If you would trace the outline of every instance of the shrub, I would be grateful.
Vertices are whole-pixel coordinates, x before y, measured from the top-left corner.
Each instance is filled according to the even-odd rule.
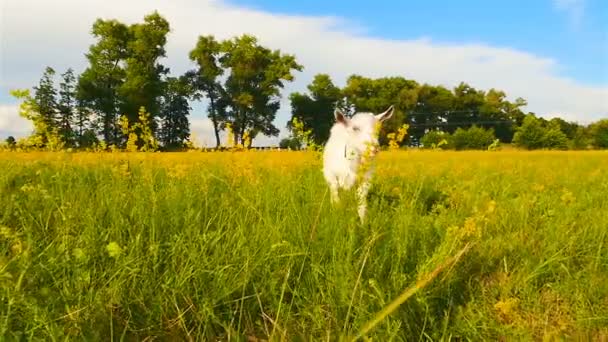
[[[550,149],[555,149],[564,150],[568,149],[568,140],[566,134],[562,132],[559,125],[552,123],[550,123],[546,130],[544,134],[543,147]]]
[[[468,129],[458,128],[451,137],[451,144],[456,150],[475,149],[481,149],[485,150],[493,143],[496,138],[493,129],[488,130],[474,125]]]
[[[525,117],[521,127],[518,128],[513,138],[513,142],[516,146],[531,150],[532,149],[539,149],[544,147],[545,134],[545,130],[542,126],[540,120],[533,115],[529,115]]]
[[[450,134],[439,130],[433,130],[428,132],[422,137],[420,141],[424,148],[429,148],[434,149],[438,148],[445,149],[449,148]]]
[[[587,131],[584,127],[578,127],[574,134],[572,139],[569,143],[569,148],[575,150],[579,150],[588,149],[588,148],[591,144],[591,140]]]
[[[301,149],[303,144],[302,144],[300,140],[294,137],[286,137],[288,138],[283,138],[279,143],[279,147],[283,149],[287,149],[287,148],[295,150],[297,150]]]
[[[608,119],[603,119],[595,123],[590,126],[590,131],[591,143],[594,147],[599,148],[608,148]]]

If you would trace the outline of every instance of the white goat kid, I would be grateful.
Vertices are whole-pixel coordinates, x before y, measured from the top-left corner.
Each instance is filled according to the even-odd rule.
[[[373,172],[373,158],[378,150],[378,127],[393,115],[393,105],[384,112],[379,114],[367,113],[357,113],[350,119],[343,114],[340,110],[336,109],[334,113],[336,122],[331,129],[329,138],[324,148],[323,163],[323,172],[330,190],[332,203],[339,203],[339,189],[349,190],[359,181],[357,192],[359,218],[363,223],[367,208],[367,197]],[[362,179],[357,179],[362,164],[368,169],[361,175]]]

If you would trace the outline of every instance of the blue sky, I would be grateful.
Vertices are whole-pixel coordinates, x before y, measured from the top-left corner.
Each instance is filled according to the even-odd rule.
[[[448,0],[405,1],[394,0],[358,1],[334,0],[281,1],[265,0],[230,0],[231,3],[265,11],[289,14],[323,16],[328,15],[341,17],[365,29],[365,33],[375,37],[398,40],[426,37],[438,42],[463,43],[475,42],[509,47],[556,59],[561,65],[560,74],[591,84],[608,84],[608,0],[568,0],[562,1],[548,0],[525,1],[521,0],[499,1],[465,0],[456,1]]]
[[[194,67],[188,56],[199,35],[212,35],[221,40],[244,34],[256,35],[262,45],[295,55],[304,68],[283,91],[283,101],[274,123],[282,132],[280,137],[259,137],[254,143],[273,144],[286,134],[285,125],[290,116],[289,92],[302,92],[317,73],[328,73],[337,85],[343,85],[349,75],[357,74],[369,77],[401,76],[423,83],[452,87],[463,81],[478,89],[486,90],[493,88],[505,91],[510,100],[523,96],[529,103],[525,109],[547,118],[558,117],[586,124],[608,116],[608,0],[583,0],[487,1],[473,0],[451,1],[399,1],[393,0],[347,1],[195,0],[52,0],[2,0],[0,27],[0,139],[9,135],[25,136],[31,132],[31,124],[18,116],[18,102],[7,93],[11,89],[36,86],[45,67],[51,66],[61,73],[71,66],[78,74],[88,66],[84,55],[94,40],[90,33],[91,25],[97,18],[116,19],[126,23],[140,22],[146,14],[157,11],[169,21],[171,28],[167,44],[167,58],[162,61],[176,76]],[[213,130],[204,103],[194,103],[190,119],[192,131],[205,142],[213,142]]]

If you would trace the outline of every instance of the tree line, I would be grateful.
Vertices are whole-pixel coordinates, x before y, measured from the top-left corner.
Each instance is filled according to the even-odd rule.
[[[244,35],[221,41],[209,35],[199,37],[188,56],[195,67],[181,75],[171,77],[169,68],[162,64],[170,25],[157,11],[145,16],[142,22],[129,25],[113,19],[95,21],[91,31],[95,41],[86,54],[88,65],[79,76],[71,68],[58,75],[53,68],[47,67],[34,91],[16,90],[11,93],[22,101],[20,114],[33,122],[33,134],[19,142],[9,136],[7,144],[34,147],[88,148],[94,146],[154,150],[172,150],[191,146],[189,117],[192,101],[206,101],[207,114],[213,125],[216,147],[221,145],[220,132],[229,130],[230,144],[249,146],[259,134],[278,137],[279,130],[274,123],[285,83],[293,80],[295,71],[303,71],[295,56],[261,46],[255,36]],[[393,118],[384,126],[380,138],[381,144],[386,144],[388,134],[404,124],[409,125],[408,135],[401,144],[427,147],[484,148],[496,141],[516,144],[528,148],[608,147],[608,125],[606,119],[585,127],[556,117],[548,121],[521,110],[527,103],[522,97],[510,102],[503,91],[493,89],[483,91],[462,83],[452,89],[420,83],[401,77],[386,77],[373,79],[357,75],[350,76],[343,88],[337,87],[326,73],[315,76],[305,93],[294,92],[289,96],[292,116],[286,127],[291,130],[294,119],[298,119],[316,144],[323,144],[328,138],[335,107],[347,112],[364,111],[380,112],[390,105],[396,106]],[[282,146],[299,147],[303,144],[294,136],[281,141]]]

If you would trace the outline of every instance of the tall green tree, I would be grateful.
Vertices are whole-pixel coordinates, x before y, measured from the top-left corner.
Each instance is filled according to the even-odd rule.
[[[50,128],[57,129],[57,92],[54,83],[55,70],[52,68],[47,66],[39,82],[38,86],[34,86],[34,100],[36,104],[35,108],[36,112],[40,115],[40,119]]]
[[[119,89],[125,80],[126,74],[124,66],[124,62],[128,55],[128,45],[130,34],[128,26],[116,20],[107,20],[97,19],[93,25],[92,34],[96,39],[96,43],[90,46],[89,51],[86,55],[90,65],[79,77],[77,91],[81,105],[90,109],[98,121],[96,125],[100,126],[104,141],[108,144],[119,144],[121,137],[120,127],[118,122],[121,105],[121,100],[119,96]]]
[[[304,124],[304,128],[312,131],[312,139],[317,144],[323,144],[328,140],[331,127],[334,121],[333,111],[340,103],[342,99],[341,89],[334,85],[329,75],[325,74],[317,74],[308,88],[309,94],[298,93],[298,92],[290,94],[292,118],[297,118]],[[288,128],[291,127],[291,119],[288,124]]]
[[[224,87],[224,99],[227,110],[227,121],[233,128],[235,144],[241,144],[246,131],[252,140],[261,133],[267,136],[278,136],[279,130],[273,123],[280,105],[280,92],[284,87],[285,82],[293,81],[293,71],[300,71],[304,68],[296,62],[295,56],[282,53],[278,50],[271,50],[260,45],[255,37],[248,35],[243,35],[233,39],[222,42],[221,47],[223,54],[220,58],[220,62],[227,75]]]
[[[59,99],[57,108],[59,117],[59,127],[58,131],[61,136],[63,141],[66,146],[74,146],[76,138],[76,134],[73,130],[74,118],[76,110],[76,89],[76,79],[73,71],[70,67],[66,72],[61,75],[62,79],[59,86]]]
[[[553,149],[566,150],[568,147],[568,140],[566,134],[562,132],[559,124],[555,121],[549,121],[545,130],[543,140],[543,148]]]
[[[475,123],[480,121],[480,110],[485,102],[485,93],[463,82],[461,82],[458,86],[454,88],[454,104],[452,109],[447,116],[447,123],[450,125],[445,129],[451,133],[460,127],[468,127]]]
[[[439,128],[443,129],[447,116],[454,106],[454,95],[450,90],[442,86],[435,86],[424,84],[417,89],[417,100],[412,112],[409,116],[408,122],[410,126],[408,133],[414,143],[420,142],[426,132]]]
[[[188,99],[192,96],[193,90],[191,84],[187,81],[186,77],[175,78],[170,76],[166,81],[165,87],[162,98],[160,115],[161,121],[160,129],[158,133],[159,139],[165,149],[183,148],[188,141],[190,132],[188,116],[191,109]]]
[[[592,142],[592,145],[597,148],[608,148],[608,119],[602,119],[590,125],[589,129]]]
[[[516,145],[530,150],[535,149],[539,149],[544,147],[544,143],[545,131],[543,127],[542,122],[533,114],[528,114],[525,118],[521,126],[517,130],[515,134],[512,142]]]
[[[406,121],[406,113],[412,110],[416,106],[418,94],[418,86],[417,82],[400,77],[387,77],[375,79],[366,78],[359,75],[353,75],[348,78],[347,83],[343,91],[346,100],[347,106],[358,112],[371,112],[378,113],[385,110],[393,104],[395,109],[392,118],[383,124],[379,138],[381,144],[386,144],[386,135],[388,132],[395,131]]]
[[[200,36],[195,47],[189,54],[190,59],[196,63],[198,68],[187,73],[187,77],[193,85],[195,90],[194,99],[201,100],[204,96],[209,100],[208,109],[208,115],[213,125],[216,142],[216,147],[220,147],[221,143],[219,134],[221,125],[225,123],[227,119],[226,110],[226,96],[223,87],[218,78],[225,72],[219,63],[219,59],[222,53],[221,44],[212,36]]]
[[[170,29],[169,24],[158,12],[154,12],[145,16],[143,23],[137,23],[129,26],[127,31],[128,37],[124,62],[124,81],[118,86],[118,94],[121,98],[120,105],[121,114],[126,115],[130,122],[135,122],[139,120],[138,110],[143,106],[151,116],[149,123],[154,133],[155,123],[160,113],[160,99],[164,89],[163,79],[169,70],[158,61],[166,55],[165,46]]]
[[[574,122],[569,122],[559,117],[556,117],[549,120],[549,124],[553,124],[557,126],[566,136],[569,139],[574,139],[575,135],[576,135],[578,130],[581,126],[578,124]]]

